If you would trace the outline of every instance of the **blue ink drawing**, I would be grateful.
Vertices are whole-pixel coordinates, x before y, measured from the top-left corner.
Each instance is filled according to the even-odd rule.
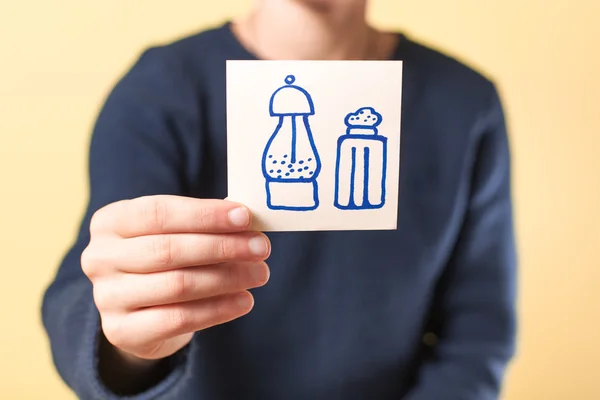
[[[318,187],[317,180],[321,167],[321,162],[314,141],[308,117],[315,114],[314,105],[310,94],[304,89],[294,84],[296,78],[292,75],[288,75],[285,79],[286,84],[275,91],[270,100],[270,116],[278,118],[278,123],[267,143],[262,156],[262,171],[266,181],[266,199],[268,208],[274,210],[305,211],[315,210],[319,205]]]
[[[344,121],[347,127],[346,133],[338,139],[335,178],[334,206],[339,209],[346,210],[354,210],[377,209],[384,206],[386,197],[387,138],[379,135],[378,128],[382,121],[382,116],[371,107],[362,107],[354,113],[348,114]]]

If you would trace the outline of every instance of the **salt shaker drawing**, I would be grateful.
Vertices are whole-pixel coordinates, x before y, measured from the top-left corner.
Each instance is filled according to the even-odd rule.
[[[274,210],[307,211],[316,209],[319,205],[318,185],[317,180],[321,167],[321,163],[313,137],[308,117],[315,114],[314,105],[310,94],[304,89],[295,85],[295,78],[292,74],[285,78],[285,85],[276,90],[270,98],[270,116],[278,118],[278,123],[265,148],[262,159],[262,171],[266,181],[266,195],[268,208]]]
[[[345,119],[346,133],[338,139],[335,183],[334,206],[344,210],[354,210],[377,209],[384,206],[386,194],[387,138],[378,134],[378,127],[382,121],[382,116],[371,107],[362,107],[354,113],[348,114]]]

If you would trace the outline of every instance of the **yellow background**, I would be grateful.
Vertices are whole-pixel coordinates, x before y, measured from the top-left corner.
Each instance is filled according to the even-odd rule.
[[[519,355],[511,367],[505,389],[505,400],[600,400],[600,347],[597,340],[600,327],[600,78],[600,2],[596,0],[373,0],[370,16],[376,24],[405,31],[456,56],[491,75],[499,84],[508,114],[514,158],[514,185],[521,266]],[[54,371],[39,316],[41,293],[53,275],[60,258],[72,239],[87,196],[86,153],[91,124],[106,93],[145,46],[196,31],[249,8],[250,0],[195,1],[183,0],[26,1],[0,1],[0,261],[3,273],[0,282],[0,399],[73,399]]]

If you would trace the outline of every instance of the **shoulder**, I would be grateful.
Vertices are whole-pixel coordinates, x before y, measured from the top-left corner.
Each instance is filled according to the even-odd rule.
[[[197,78],[200,71],[211,67],[214,61],[226,58],[226,54],[231,50],[231,38],[228,32],[227,23],[205,29],[167,42],[150,45],[143,50],[135,65],[150,71],[157,71],[177,73],[187,75],[191,79]]]
[[[139,101],[149,101],[153,99],[164,104],[173,103],[174,108],[185,104],[191,105],[198,100],[198,95],[202,90],[204,72],[213,68],[211,61],[215,55],[227,47],[227,38],[223,31],[224,27],[214,27],[166,42],[148,45],[139,52],[119,79],[112,91],[112,97],[122,97],[135,98]]]
[[[497,87],[492,78],[482,71],[448,53],[426,44],[404,37],[404,50],[405,71],[418,86],[418,90],[432,105],[449,107],[451,109],[458,109],[471,113],[479,113],[490,107],[493,103],[497,102]]]

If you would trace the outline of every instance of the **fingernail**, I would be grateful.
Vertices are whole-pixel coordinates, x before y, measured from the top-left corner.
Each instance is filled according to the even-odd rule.
[[[268,268],[265,268],[265,267],[264,263],[259,263],[257,264],[253,264],[250,269],[251,269],[251,274],[255,282],[262,283],[262,282],[266,282],[268,280],[269,274]]]
[[[268,250],[268,246],[266,240],[261,234],[250,239],[248,244],[249,246],[250,252],[256,256],[264,256],[266,255]]]
[[[246,293],[241,293],[236,296],[236,301],[239,307],[242,308],[249,308],[252,304],[252,298]]]
[[[250,217],[248,211],[243,207],[239,207],[234,209],[229,212],[229,217],[230,221],[234,226],[242,228],[248,226]]]

